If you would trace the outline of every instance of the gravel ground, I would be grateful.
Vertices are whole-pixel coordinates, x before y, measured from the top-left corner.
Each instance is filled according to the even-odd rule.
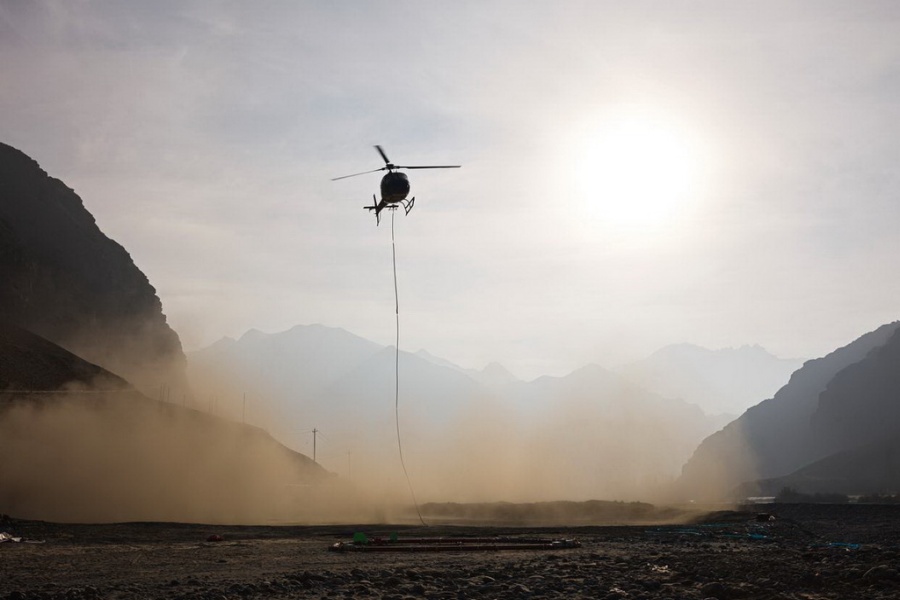
[[[739,599],[900,598],[900,506],[765,506],[776,518],[762,521],[752,510],[711,513],[694,523],[673,525],[552,527],[393,526],[385,525],[327,526],[228,526],[152,523],[77,525],[0,519],[0,531],[24,537],[26,542],[0,544],[0,599],[174,598],[179,599],[338,598],[420,599],[641,598]],[[580,549],[425,553],[359,552],[337,553],[327,551],[334,542],[351,540],[355,532],[384,537],[491,536],[566,538],[581,542]]]

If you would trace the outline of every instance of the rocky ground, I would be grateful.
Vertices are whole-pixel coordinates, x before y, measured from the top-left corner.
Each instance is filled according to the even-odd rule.
[[[596,598],[623,599],[658,598],[867,599],[900,597],[900,507],[849,505],[760,507],[774,515],[774,521],[759,517],[755,509],[712,513],[689,525],[547,527],[397,526],[376,525],[296,527],[216,526],[151,523],[100,525],[70,525],[0,519],[0,531],[23,537],[23,542],[0,543],[0,599],[174,598],[179,599],[331,598],[410,598],[463,599]],[[508,536],[576,539],[580,549],[402,553],[364,551],[337,553],[327,550],[336,541],[349,541],[357,531],[373,536]]]

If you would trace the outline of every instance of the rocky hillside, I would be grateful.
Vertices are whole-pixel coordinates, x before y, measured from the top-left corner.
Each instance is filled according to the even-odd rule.
[[[819,406],[812,419],[812,427],[816,439],[824,450],[852,448],[881,440],[900,438],[900,329],[884,345],[873,350],[865,359],[846,368],[831,380],[819,398]]]
[[[184,392],[184,357],[178,336],[167,324],[157,293],[123,247],[103,234],[77,194],[62,182],[49,176],[34,160],[10,146],[0,143],[0,282],[0,313],[8,322],[33,332],[87,360],[123,377],[144,391],[153,394],[162,386]]]
[[[0,323],[0,513],[35,519],[94,522],[152,520],[211,522],[258,522],[270,520],[308,520],[336,514],[342,498],[329,486],[318,485],[331,479],[324,470],[307,457],[286,448],[262,430],[177,405],[162,403],[145,397],[120,378],[21,328]]]
[[[900,493],[900,439],[893,437],[839,452],[817,461],[783,477],[757,480],[743,484],[736,490],[736,497],[775,496],[787,488],[806,494],[883,495],[895,495]]]
[[[66,389],[120,390],[128,390],[131,386],[123,379],[26,330],[0,321],[0,392],[7,396],[15,391],[54,391]]]
[[[335,511],[348,508],[330,475],[310,459],[281,445],[264,430],[190,408],[186,392],[185,361],[177,335],[168,327],[155,291],[124,249],[103,234],[76,194],[62,183],[50,177],[22,153],[0,143],[0,513],[26,518],[72,521],[168,520],[208,522],[250,522],[347,518]],[[140,392],[177,400],[177,405],[153,400]]]
[[[900,325],[896,322],[883,326],[822,358],[810,361],[792,375],[790,381],[771,398],[751,408],[722,430],[706,438],[685,466],[679,483],[681,494],[694,498],[722,497],[742,483],[784,477],[828,457],[900,431],[897,399],[900,395],[897,377],[900,367],[897,355],[900,341],[895,335]]]

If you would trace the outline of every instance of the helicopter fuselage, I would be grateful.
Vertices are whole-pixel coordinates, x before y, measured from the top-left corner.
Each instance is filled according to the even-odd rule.
[[[380,186],[382,202],[390,205],[397,204],[406,199],[410,191],[410,184],[408,178],[405,173],[394,171],[390,171],[382,177]]]
[[[410,185],[408,177],[397,169],[436,169],[459,168],[459,165],[431,165],[425,166],[421,165],[409,166],[392,164],[381,146],[376,144],[375,148],[385,162],[385,166],[370,171],[334,178],[333,181],[380,171],[388,171],[383,177],[380,185],[381,197],[380,201],[373,196],[373,204],[364,208],[375,213],[377,223],[380,222],[380,212],[388,207],[392,212],[400,204],[408,215],[415,202],[415,198],[408,198],[410,190]]]

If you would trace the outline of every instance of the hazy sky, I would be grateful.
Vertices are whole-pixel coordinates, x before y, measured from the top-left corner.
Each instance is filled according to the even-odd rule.
[[[410,215],[395,217],[403,349],[428,351],[472,368],[497,360],[521,376],[563,374],[590,361],[609,366],[646,355],[667,343],[690,342],[713,348],[758,343],[782,357],[817,357],[900,315],[900,4],[892,1],[654,2],[161,2],[0,0],[0,140],[21,149],[78,192],[104,232],[126,248],[157,289],[169,320],[188,350],[256,328],[270,333],[308,322],[339,326],[383,344],[393,344],[394,320],[390,214],[379,228],[363,207],[378,189],[379,173],[332,183],[331,178],[383,166],[372,145],[381,143],[395,164],[463,164],[460,170],[409,171],[417,206]]]

